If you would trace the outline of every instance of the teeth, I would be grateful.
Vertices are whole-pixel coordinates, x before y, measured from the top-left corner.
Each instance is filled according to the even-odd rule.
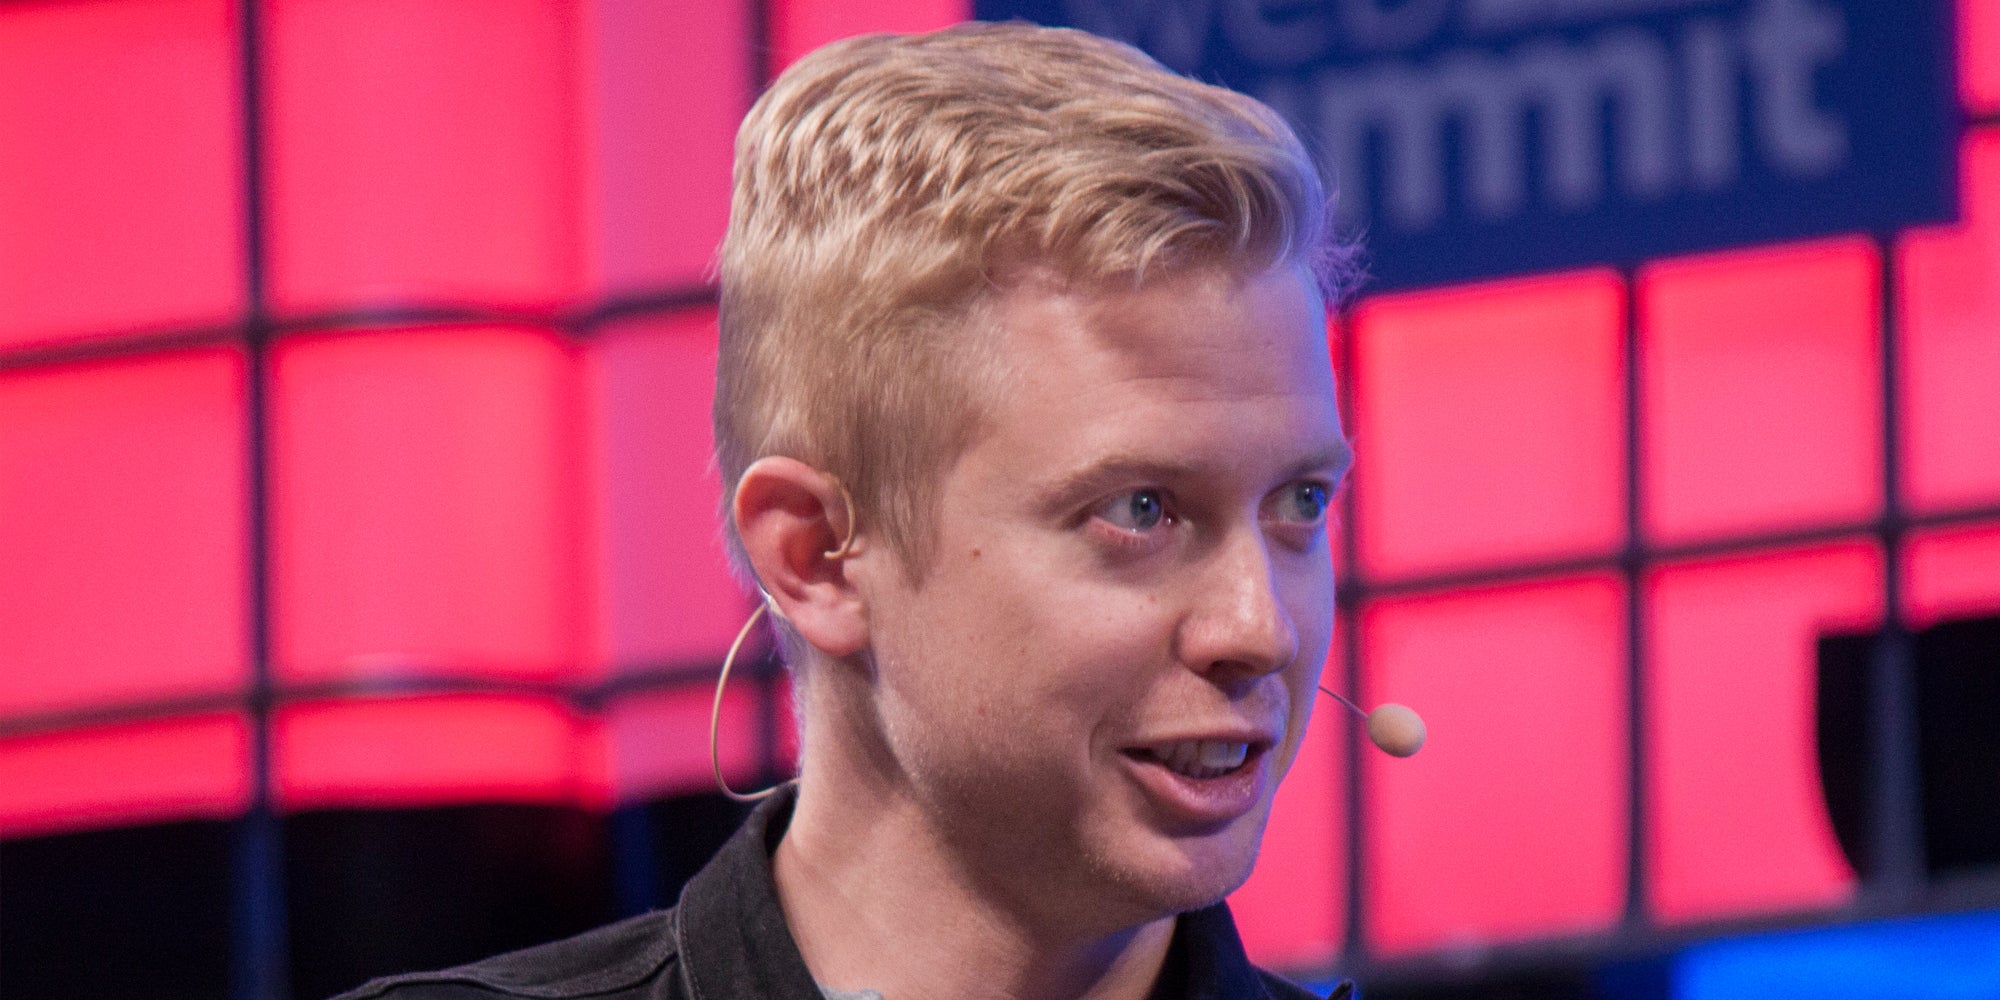
[[[1152,756],[1172,771],[1193,778],[1209,778],[1221,776],[1241,767],[1247,757],[1249,747],[1247,743],[1229,741],[1200,740],[1179,742],[1151,751]]]

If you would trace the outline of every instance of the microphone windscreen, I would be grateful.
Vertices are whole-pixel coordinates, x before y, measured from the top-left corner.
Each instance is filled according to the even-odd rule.
[[[1422,719],[1411,709],[1398,703],[1384,703],[1367,714],[1365,729],[1370,740],[1383,751],[1400,758],[1406,758],[1418,752],[1424,744],[1427,733]]]

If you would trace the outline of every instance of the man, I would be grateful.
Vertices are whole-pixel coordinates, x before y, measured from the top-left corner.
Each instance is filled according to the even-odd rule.
[[[1132,49],[1071,31],[969,24],[929,36],[852,38],[807,55],[758,100],[739,133],[732,219],[724,248],[716,431],[732,554],[764,594],[794,673],[803,734],[799,778],[765,803],[670,910],[461,969],[376,982],[353,997],[997,998],[1292,997],[1308,995],[1248,964],[1221,899],[1249,875],[1276,787],[1299,747],[1330,636],[1333,586],[1326,528],[1328,501],[1348,465],[1324,333],[1324,299],[1347,273],[1325,237],[1322,187],[1294,135],[1272,112],[1247,98],[1172,75]]]

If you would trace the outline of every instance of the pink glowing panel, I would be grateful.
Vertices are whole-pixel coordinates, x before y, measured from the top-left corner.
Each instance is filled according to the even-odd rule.
[[[0,347],[128,330],[226,321],[241,309],[240,207],[236,199],[239,158],[232,6],[219,0],[160,0],[156,2],[0,4],[0,137],[0,237]]]
[[[590,478],[600,492],[596,502],[598,537],[593,550],[602,602],[595,630],[596,661],[616,669],[692,663],[717,664],[753,606],[727,568],[719,514],[720,481],[712,460],[710,417],[716,355],[714,310],[706,308],[602,330],[586,347],[586,376],[594,441]]]
[[[294,311],[412,300],[543,302],[561,299],[576,289],[580,257],[578,140],[575,121],[581,71],[574,51],[577,5],[525,0],[274,0],[268,6],[268,116],[272,293],[279,308]]]
[[[246,513],[243,360],[235,350],[218,348],[115,361],[0,372],[0,713],[45,710],[148,697],[234,690],[246,678]]]
[[[734,132],[747,106],[753,85],[746,3],[662,3],[657,0],[604,0],[580,7],[590,105],[585,122],[588,143],[587,268],[592,289],[613,292],[702,283],[726,224]]]
[[[1355,476],[1362,568],[1371,576],[1402,576],[1476,564],[1602,552],[1618,546],[1622,535],[1622,290],[1612,272],[1588,273],[1376,298],[1363,303],[1356,312],[1355,432],[1359,465]]]
[[[1947,619],[2000,614],[2000,521],[1969,526],[1920,532],[1911,535],[1905,562],[1906,608],[1911,626],[1919,628]]]
[[[1815,755],[1816,639],[1826,632],[1873,629],[1880,617],[1881,557],[1875,546],[1856,542],[1811,549],[1668,566],[1649,575],[1646,592],[1652,618],[1648,670],[1647,755],[1651,824],[1646,837],[1651,907],[1663,921],[1684,922],[1831,906],[1851,897],[1855,879],[1836,845],[1820,791]]]
[[[594,723],[579,718],[560,700],[525,696],[434,696],[294,705],[281,708],[275,718],[275,797],[287,812],[323,808],[425,806],[447,803],[500,801],[601,806],[609,802],[602,744]]]
[[[1960,14],[1959,43],[1960,94],[1967,108],[1975,112],[2000,113],[2000,0],[1958,0]]]
[[[1646,526],[1657,541],[1671,542],[1812,523],[1859,521],[1871,516],[1880,504],[1879,263],[1873,244],[1860,238],[1732,252],[1654,265],[1642,275],[1640,290]]]
[[[582,566],[583,423],[574,358],[562,336],[535,329],[442,327],[299,337],[282,341],[275,352],[272,415],[275,642],[278,667],[288,680],[331,680],[436,673],[551,678],[574,669],[588,598]]]
[[[1263,965],[1278,968],[1324,967],[1338,952],[1345,929],[1346,871],[1345,751],[1354,726],[1346,709],[1321,696],[1304,743],[1277,795],[1256,866],[1248,882],[1230,897],[1229,903],[1251,958]],[[1336,633],[1334,651],[1322,673],[1323,683],[1337,691],[1345,687],[1344,669],[1338,658],[1341,640]]]
[[[1903,436],[1906,452],[1905,493],[1915,507],[1931,510],[2000,503],[2000,409],[1996,409],[2000,383],[2000,126],[1976,131],[1963,150],[1962,221],[1955,226],[1911,232],[1899,244],[1901,360],[1904,369]]]
[[[1624,592],[1614,577],[1588,577],[1384,601],[1363,612],[1367,675],[1364,704],[1403,702],[1424,715],[1431,739],[1415,757],[1397,760],[1366,747],[1367,924],[1374,946],[1387,953],[1481,946],[1529,937],[1594,931],[1615,923],[1623,905],[1627,831]]]
[[[769,7],[772,40],[771,71],[775,73],[805,53],[835,39],[870,32],[912,33],[932,30],[972,18],[972,0],[771,0]]]
[[[625,696],[615,701],[607,714],[606,725],[613,787],[620,802],[716,791],[709,754],[708,733],[714,690],[712,680]],[[725,777],[737,791],[754,791],[765,777],[760,770],[762,739],[765,732],[762,699],[753,676],[739,664],[726,693],[718,731],[718,750]],[[781,712],[773,721],[777,727],[790,727],[789,716]],[[789,768],[789,758],[780,761],[781,768]]]
[[[121,825],[229,816],[242,812],[250,798],[248,725],[240,716],[216,713],[133,724],[85,728],[0,740],[0,839]]]

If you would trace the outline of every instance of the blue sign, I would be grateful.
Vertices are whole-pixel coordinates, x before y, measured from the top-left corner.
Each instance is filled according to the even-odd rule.
[[[1595,264],[1628,264],[1663,255],[1951,220],[1956,209],[1957,112],[1949,0],[976,0],[977,17],[1069,25],[1133,43],[1174,69],[1252,94],[1285,114],[1313,150],[1336,196],[1342,229],[1366,236],[1373,287],[1403,287]]]

